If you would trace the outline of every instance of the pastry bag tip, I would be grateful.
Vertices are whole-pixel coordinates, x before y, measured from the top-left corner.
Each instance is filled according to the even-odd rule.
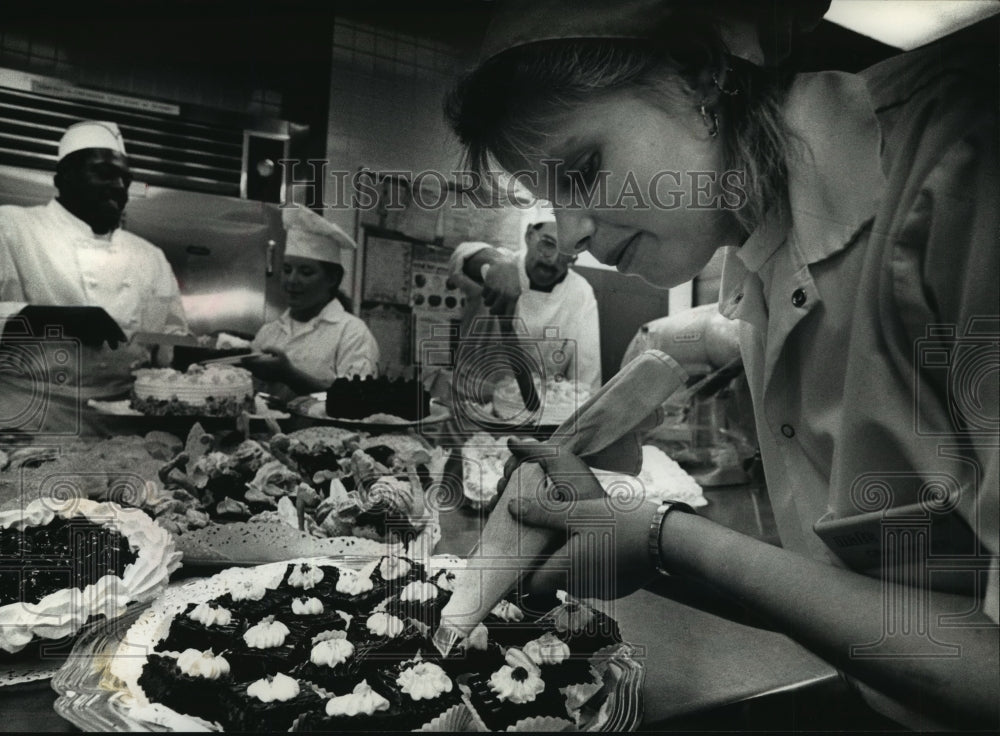
[[[443,657],[447,657],[457,643],[462,637],[458,632],[451,628],[446,624],[441,624],[433,635],[432,642],[437,650]]]

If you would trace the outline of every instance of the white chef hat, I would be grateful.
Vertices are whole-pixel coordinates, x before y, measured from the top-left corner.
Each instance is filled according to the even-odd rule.
[[[530,227],[547,223],[555,223],[556,221],[554,210],[545,200],[536,200],[531,208],[526,209],[522,217],[522,231]]]
[[[69,126],[60,140],[58,148],[58,160],[62,160],[65,156],[76,151],[91,148],[100,148],[114,150],[124,155],[126,154],[123,137],[116,123],[107,121],[84,121]]]
[[[339,264],[341,262],[340,253],[341,249],[356,249],[356,243],[343,229],[305,207],[290,207],[282,210],[283,224],[286,230],[285,256],[295,256]]]

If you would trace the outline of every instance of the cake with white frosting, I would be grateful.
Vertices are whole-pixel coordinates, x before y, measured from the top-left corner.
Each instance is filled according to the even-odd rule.
[[[252,374],[247,370],[233,366],[218,364],[201,365],[193,364],[185,371],[179,371],[172,368],[156,368],[140,369],[134,372],[135,379],[131,399],[131,407],[147,415],[237,416],[244,411],[252,411],[254,407],[253,397],[254,393]]]
[[[494,414],[502,420],[519,424],[528,423],[547,425],[558,425],[570,417],[590,396],[590,390],[576,382],[557,377],[548,379],[543,383],[537,376],[533,378],[540,405],[538,410],[531,412],[527,410],[519,386],[512,376],[499,381],[495,388],[492,401]]]

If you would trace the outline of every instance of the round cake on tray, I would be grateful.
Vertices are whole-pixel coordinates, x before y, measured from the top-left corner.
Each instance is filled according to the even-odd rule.
[[[233,366],[218,364],[201,365],[193,364],[184,372],[169,368],[141,369],[134,372],[135,378],[131,400],[131,407],[148,415],[238,416],[242,411],[252,411],[254,406],[253,399],[254,392],[252,374],[247,370]]]
[[[499,418],[506,421],[524,421],[533,420],[543,424],[560,424],[571,416],[590,396],[589,390],[576,382],[556,377],[546,380],[544,386],[536,375],[534,382],[540,401],[540,412],[528,412],[516,380],[512,377],[505,378],[496,385],[493,397],[493,412]]]

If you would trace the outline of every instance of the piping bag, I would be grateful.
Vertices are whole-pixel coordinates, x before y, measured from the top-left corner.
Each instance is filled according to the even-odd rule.
[[[521,576],[532,569],[564,541],[557,531],[520,525],[507,510],[509,499],[536,496],[546,485],[546,475],[537,463],[521,463],[513,473],[505,489],[503,502],[496,505],[485,523],[478,546],[469,556],[466,567],[456,570],[454,593],[442,611],[440,625],[433,635],[434,646],[444,656],[479,624],[515,585]],[[647,350],[630,362],[559,427],[549,445],[586,458],[590,466],[636,474],[641,470],[641,443],[637,433],[662,420],[661,406],[675,391],[684,386],[688,374],[671,358],[658,350]]]

